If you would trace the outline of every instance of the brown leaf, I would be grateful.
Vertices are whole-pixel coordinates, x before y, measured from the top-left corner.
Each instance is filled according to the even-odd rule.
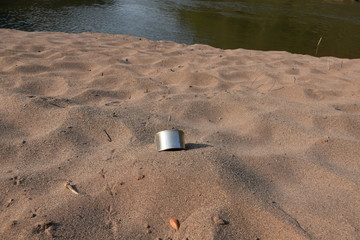
[[[180,226],[180,224],[178,220],[174,218],[171,218],[169,221],[170,226],[174,229],[176,230],[174,231],[178,231]]]

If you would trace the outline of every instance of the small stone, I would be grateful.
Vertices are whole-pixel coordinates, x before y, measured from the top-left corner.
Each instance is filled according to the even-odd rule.
[[[139,174],[137,178],[137,180],[140,180],[145,178],[145,175],[141,174]]]
[[[14,199],[9,199],[7,203],[7,206],[5,207],[8,207],[13,203]]]

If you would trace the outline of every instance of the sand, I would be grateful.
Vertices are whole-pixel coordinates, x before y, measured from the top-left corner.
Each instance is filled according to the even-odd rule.
[[[172,42],[149,40],[130,36],[88,33],[79,34],[26,32],[2,29],[0,36],[0,239],[161,239],[166,240],[249,239],[253,240],[294,239],[360,239],[360,59],[351,60],[328,57],[319,58],[282,52],[267,52],[248,50],[223,50],[204,45],[185,45]],[[154,140],[155,132],[173,128],[185,131],[186,151],[157,152]],[[180,227],[177,232],[168,224],[172,217],[179,221]],[[75,193],[64,186],[69,183]]]

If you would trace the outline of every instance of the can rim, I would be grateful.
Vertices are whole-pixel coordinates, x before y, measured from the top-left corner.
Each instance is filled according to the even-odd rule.
[[[168,130],[163,130],[156,133],[156,135],[159,135],[160,133],[167,132],[178,132],[182,134],[183,134],[185,133],[181,130],[177,129],[166,129]]]

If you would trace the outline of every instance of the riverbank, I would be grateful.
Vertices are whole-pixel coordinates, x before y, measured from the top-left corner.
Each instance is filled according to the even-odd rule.
[[[2,29],[0,43],[0,239],[7,239],[213,239],[359,239],[360,201],[360,167],[358,157],[360,153],[360,102],[359,59],[318,58],[281,52],[266,52],[247,50],[222,50],[203,45],[186,45],[162,41],[157,42],[131,36],[87,33],[79,34],[22,32]],[[157,131],[173,128],[182,129],[185,133],[187,151],[157,152],[152,138]],[[169,224],[170,217],[178,219],[181,227],[176,232]]]
[[[74,0],[59,0],[55,1],[22,1],[20,5],[17,1],[1,1],[0,6],[0,28],[23,30],[32,32],[40,31],[76,33],[89,32],[140,36],[152,40],[166,40],[186,44],[204,44],[223,49],[247,49],[269,51],[285,51],[298,54],[317,56],[329,56],[353,59],[360,58],[360,27],[359,18],[360,6],[359,2],[333,0],[294,0],[290,2],[286,0],[271,1],[267,0],[260,0],[255,2],[250,0],[236,1],[181,1],[177,0],[159,1],[133,0],[111,1],[96,0],[92,1]]]

